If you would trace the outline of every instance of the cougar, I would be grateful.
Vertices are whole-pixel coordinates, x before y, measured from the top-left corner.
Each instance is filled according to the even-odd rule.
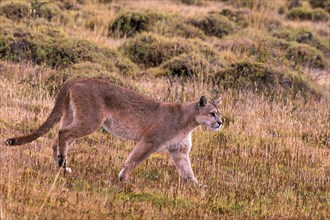
[[[55,102],[55,105],[45,122],[35,131],[30,134],[23,136],[6,140],[6,145],[22,145],[33,141],[45,134],[55,125],[53,124],[60,122],[60,126],[57,140],[53,147],[53,154],[54,158],[60,167],[66,168],[66,162],[68,147],[72,144],[75,139],[92,133],[102,127],[110,133],[123,139],[133,140],[138,143],[129,155],[124,164],[122,169],[119,174],[119,178],[122,182],[127,179],[131,171],[150,155],[155,152],[168,151],[181,177],[186,181],[191,181],[197,184],[198,182],[194,175],[191,165],[189,154],[191,150],[192,141],[192,132],[200,125],[204,125],[214,130],[218,130],[222,125],[219,109],[218,110],[219,99],[209,103],[206,98],[202,95],[198,101],[180,103],[166,102],[162,102],[156,101],[131,90],[116,85],[101,79],[83,78],[78,78],[64,83],[60,90]]]

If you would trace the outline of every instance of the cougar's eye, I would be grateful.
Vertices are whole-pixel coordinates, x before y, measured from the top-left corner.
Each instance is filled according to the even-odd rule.
[[[213,112],[209,114],[212,115],[214,117],[217,115]]]

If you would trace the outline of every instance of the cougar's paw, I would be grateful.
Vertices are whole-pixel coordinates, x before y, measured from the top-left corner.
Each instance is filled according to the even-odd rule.
[[[58,163],[59,167],[67,168],[66,167],[66,160],[64,156],[60,155],[58,157]]]
[[[193,177],[192,181],[195,186],[200,188],[201,189],[206,189],[207,187],[207,185],[203,184],[196,180],[198,179],[194,178]]]
[[[119,173],[118,177],[120,181],[120,182],[124,182],[126,180],[125,169],[122,169]]]

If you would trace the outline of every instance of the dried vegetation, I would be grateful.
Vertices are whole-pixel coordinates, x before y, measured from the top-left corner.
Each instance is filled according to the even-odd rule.
[[[0,219],[88,219],[121,218],[156,219],[248,219],[252,218],[281,219],[328,219],[330,211],[330,83],[329,0],[292,1],[232,0],[211,1],[195,0],[169,1],[122,1],[102,0],[96,1],[76,0],[54,1],[44,4],[40,1],[11,1],[0,2],[0,152]],[[202,189],[183,183],[166,153],[154,155],[135,170],[130,183],[122,185],[116,177],[134,143],[120,140],[102,130],[76,141],[69,153],[69,163],[73,170],[72,175],[58,173],[52,160],[52,145],[57,133],[57,127],[33,143],[13,148],[4,145],[3,141],[8,137],[30,132],[43,122],[53,107],[54,97],[63,81],[77,77],[98,77],[135,90],[157,100],[166,101],[190,101],[205,95],[209,97],[222,96],[221,110],[225,126],[220,132],[212,132],[204,128],[197,129],[193,135],[193,149],[191,153],[193,168],[198,179],[209,187]]]

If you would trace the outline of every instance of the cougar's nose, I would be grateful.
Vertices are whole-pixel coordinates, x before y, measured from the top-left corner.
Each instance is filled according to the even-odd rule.
[[[220,119],[218,122],[219,126],[222,126],[223,125],[223,121]]]

